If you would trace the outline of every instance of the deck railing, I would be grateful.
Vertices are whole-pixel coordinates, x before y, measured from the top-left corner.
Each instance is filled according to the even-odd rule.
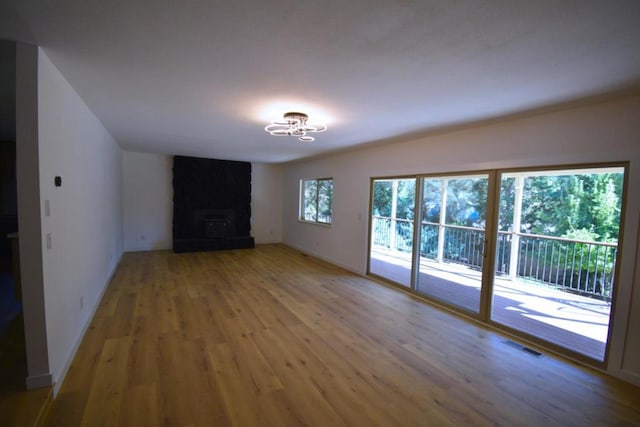
[[[496,256],[496,273],[521,279],[594,296],[609,301],[612,295],[617,249],[617,243],[594,242],[527,234],[500,231],[498,235],[498,246]],[[420,256],[427,258],[460,264],[473,268],[481,268],[483,263],[484,239],[484,229],[423,222],[421,226],[421,237]],[[413,241],[413,221],[374,216],[372,226],[372,245],[403,252],[411,252]],[[518,251],[511,251],[514,240],[518,245]],[[391,236],[391,224],[395,224],[394,237]],[[518,257],[513,263],[511,259],[513,253]],[[443,242],[439,241],[444,236]]]

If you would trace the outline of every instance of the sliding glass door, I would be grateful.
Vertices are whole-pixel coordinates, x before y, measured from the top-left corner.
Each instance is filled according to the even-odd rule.
[[[418,271],[416,291],[468,311],[478,313],[480,309],[480,298],[482,283],[482,273],[485,256],[487,199],[489,175],[462,176],[428,177],[422,178],[422,202],[420,230],[420,245]]]
[[[502,174],[501,178],[496,263],[491,310],[492,321],[600,361],[604,360],[608,333],[615,274],[623,195],[624,167],[610,168],[589,168],[574,170],[535,170]]]
[[[520,170],[403,178],[380,178],[372,180],[369,272],[401,286],[532,341],[537,341],[559,351],[567,350],[572,356],[599,361],[605,360],[615,282],[625,175],[625,165]]]
[[[410,179],[375,179],[372,184],[372,201],[371,234],[369,264],[369,272],[407,287],[411,287],[413,242],[416,178]]]

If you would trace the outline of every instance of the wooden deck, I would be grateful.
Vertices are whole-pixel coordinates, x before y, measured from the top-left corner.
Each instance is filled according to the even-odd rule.
[[[604,359],[610,312],[610,303],[541,285],[533,284],[507,278],[497,277],[494,284],[494,293],[491,319],[496,322],[538,337],[600,361]],[[421,263],[421,271],[418,281],[418,291],[439,300],[444,301],[475,313],[479,311],[481,272],[464,266],[450,263],[442,263],[422,258]],[[371,272],[406,286],[409,284],[411,259],[409,253],[381,251],[372,252],[370,267]]]

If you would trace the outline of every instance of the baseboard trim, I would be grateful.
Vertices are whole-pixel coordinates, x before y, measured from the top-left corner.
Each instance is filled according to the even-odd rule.
[[[624,381],[628,382],[636,386],[640,387],[640,374],[639,374],[626,370],[622,370],[610,373],[613,375]]]
[[[52,385],[52,375],[49,373],[45,374],[31,376],[27,376],[25,381],[26,383],[26,388],[29,390],[38,388],[49,387]]]
[[[360,276],[367,277],[363,272],[357,270],[350,266],[341,263],[331,258],[321,255],[317,253],[295,245],[283,242],[282,244],[300,252],[304,254],[308,255],[326,262],[338,267],[342,268]]]

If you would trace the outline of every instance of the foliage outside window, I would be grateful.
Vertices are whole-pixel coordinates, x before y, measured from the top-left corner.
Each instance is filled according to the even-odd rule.
[[[301,187],[300,220],[325,224],[331,224],[332,218],[333,178],[323,178],[319,179],[301,180]]]
[[[525,202],[522,209],[520,230],[515,230],[522,233],[557,237],[595,242],[604,242],[617,243],[618,239],[624,174],[622,169],[611,171],[599,172],[595,169],[583,173],[575,172],[564,175],[560,174],[549,176],[528,176],[524,178],[523,198]],[[511,231],[515,193],[515,178],[506,175],[502,180],[500,199],[500,214],[499,223],[500,231]]]

